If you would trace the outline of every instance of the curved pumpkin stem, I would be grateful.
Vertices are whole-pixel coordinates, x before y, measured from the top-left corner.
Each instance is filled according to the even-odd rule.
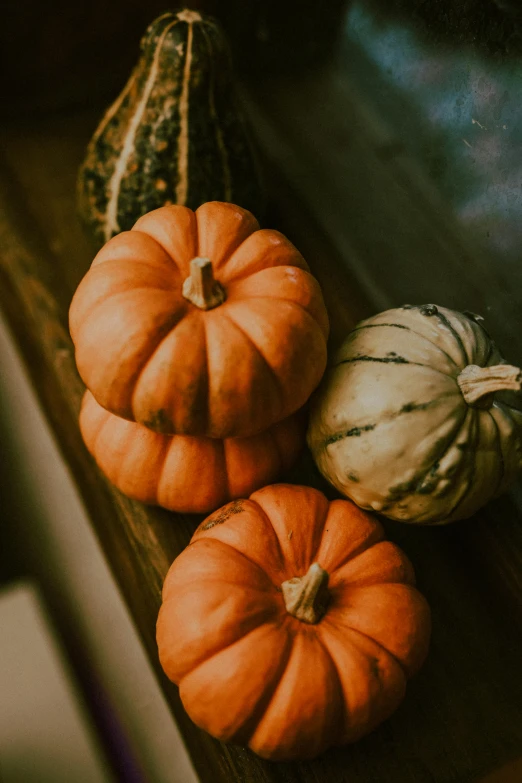
[[[498,365],[487,367],[480,367],[476,365],[468,365],[461,372],[457,378],[458,385],[467,404],[481,408],[489,408],[493,402],[493,394],[498,391],[507,390],[520,390],[522,386],[522,369],[509,365]]]
[[[205,310],[211,309],[220,305],[226,298],[225,288],[214,278],[211,260],[207,258],[197,257],[190,261],[190,276],[183,282],[182,293],[183,297],[199,308]]]
[[[301,577],[296,577],[283,582],[281,586],[286,609],[290,614],[303,622],[315,624],[322,618],[326,611],[330,598],[330,594],[327,588],[329,575],[318,563],[313,563],[306,574]]]

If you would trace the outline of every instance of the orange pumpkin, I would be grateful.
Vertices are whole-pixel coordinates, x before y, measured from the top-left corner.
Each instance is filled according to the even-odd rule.
[[[102,248],[77,290],[70,307],[70,325],[80,375],[99,403],[111,412],[165,434],[179,433],[223,438],[256,434],[301,408],[319,382],[325,368],[328,319],[319,286],[297,249],[279,232],[260,228],[252,213],[226,202],[207,202],[195,211],[175,205],[160,208],[140,218],[132,230],[115,236]]]
[[[428,650],[431,616],[426,601],[414,586],[413,567],[399,548],[385,539],[379,522],[347,500],[328,501],[322,493],[309,487],[279,484],[262,488],[246,500],[237,500],[211,515],[200,525],[187,549],[174,561],[166,577],[156,631],[161,665],[169,678],[179,685],[182,702],[193,721],[217,738],[250,746],[257,754],[270,759],[302,759],[317,756],[329,746],[355,741],[386,719],[404,698],[406,680],[418,670]]]
[[[100,468],[123,493],[144,503],[156,504],[175,511],[193,513],[209,512],[232,499],[247,495],[256,489],[274,480],[292,465],[304,445],[305,421],[301,412],[296,413],[262,433],[246,438],[220,440],[202,437],[178,435],[170,436],[161,435],[139,424],[116,417],[98,404],[89,391],[84,394],[80,416],[80,428],[87,447]]]

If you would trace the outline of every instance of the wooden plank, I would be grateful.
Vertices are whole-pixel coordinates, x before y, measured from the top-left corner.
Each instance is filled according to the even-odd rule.
[[[476,783],[518,783],[522,778],[522,759],[518,759],[515,761],[505,766],[481,779],[481,780]]]
[[[91,515],[92,522],[131,611],[202,780],[215,782],[332,783],[445,783],[470,780],[519,755],[522,744],[522,683],[518,675],[522,629],[513,622],[513,598],[500,607],[496,598],[501,591],[510,596],[519,588],[520,577],[507,573],[513,562],[503,543],[505,515],[512,515],[513,531],[521,518],[512,498],[491,507],[471,522],[444,529],[419,529],[387,522],[388,534],[404,548],[415,564],[420,586],[433,608],[434,630],[431,653],[424,669],[410,684],[406,700],[394,716],[370,736],[351,747],[334,750],[310,763],[269,764],[243,749],[218,743],[192,724],[181,707],[176,689],[160,673],[153,636],[162,580],[170,561],[187,543],[199,519],[146,508],[123,497],[102,478],[82,444],[76,421],[83,388],[77,375],[67,328],[67,308],[76,284],[90,263],[90,252],[75,217],[73,198],[75,170],[92,127],[86,117],[61,117],[36,127],[9,128],[3,137],[4,167],[0,174],[0,303],[10,322],[43,405]],[[332,223],[318,194],[310,200],[308,176],[296,184],[276,159],[274,169],[286,175],[271,181],[277,204],[272,223],[287,232],[305,254],[323,284],[336,338],[377,303],[372,286],[359,277],[357,263],[340,269],[338,259],[365,258],[362,227],[354,242],[345,228],[346,245],[337,240],[341,209]],[[373,169],[372,178],[379,179],[375,155],[360,140],[343,166]],[[288,479],[328,490],[306,454]],[[428,205],[423,224],[440,233],[439,248],[452,247],[452,235],[444,233],[446,222],[437,217],[430,222]],[[380,200],[388,202],[394,193],[387,164],[380,185],[373,183],[371,193],[381,192]],[[374,221],[364,221],[374,259],[380,258],[373,240]],[[460,240],[453,252],[454,260],[472,258]],[[396,203],[395,220],[405,219],[406,196]],[[493,537],[496,547],[494,558],[485,557]],[[397,249],[388,262],[391,268],[400,255]],[[377,221],[381,202],[372,206]],[[413,232],[415,249],[422,232]],[[359,191],[350,197],[354,204],[360,196]],[[360,190],[356,177],[350,187]],[[406,241],[401,252],[411,252]],[[364,167],[361,155],[370,155]],[[486,542],[480,548],[472,538]]]

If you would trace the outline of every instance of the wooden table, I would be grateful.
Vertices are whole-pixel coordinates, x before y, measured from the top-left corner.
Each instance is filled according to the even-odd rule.
[[[147,508],[124,497],[106,482],[87,453],[76,422],[84,388],[77,374],[67,324],[68,305],[76,286],[92,261],[93,251],[75,216],[74,193],[76,171],[101,109],[91,110],[5,122],[0,138],[0,306],[7,317],[53,431],[77,483],[110,566],[117,579],[202,781],[217,783],[443,783],[472,781],[522,755],[522,679],[520,666],[522,643],[522,484],[469,520],[444,528],[416,528],[384,521],[389,537],[403,547],[414,563],[420,588],[433,608],[433,636],[430,655],[422,671],[409,685],[405,701],[393,717],[371,735],[353,746],[334,750],[309,763],[266,763],[245,749],[221,744],[194,726],[180,704],[176,688],[164,678],[157,661],[155,626],[163,578],[172,560],[186,546],[200,518]],[[332,344],[341,338],[360,318],[391,305],[430,302],[486,313],[495,304],[487,325],[512,362],[522,362],[520,339],[522,293],[509,289],[459,229],[441,199],[396,138],[353,86],[327,65],[306,76],[263,81],[245,91],[245,104],[262,149],[272,203],[269,224],[284,231],[299,247],[321,283],[332,320]],[[307,453],[286,479],[319,487],[332,497]],[[59,613],[61,597],[53,592],[52,578],[45,587]]]

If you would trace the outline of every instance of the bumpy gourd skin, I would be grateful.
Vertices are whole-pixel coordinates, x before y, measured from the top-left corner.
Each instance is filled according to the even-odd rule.
[[[520,470],[522,414],[494,395],[485,400],[485,407],[467,404],[456,379],[466,366],[491,367],[504,363],[502,357],[478,319],[432,305],[392,309],[362,322],[352,331],[334,358],[312,402],[308,442],[319,469],[332,484],[362,507],[376,510],[391,518],[406,522],[433,524],[449,522],[468,517],[492,497],[504,491]]]
[[[194,209],[206,201],[221,200],[238,204],[262,217],[265,205],[265,197],[255,156],[237,98],[228,46],[222,30],[214,20],[198,12],[186,11],[164,13],[150,25],[141,42],[141,56],[122,92],[105,114],[90,143],[78,179],[78,199],[80,214],[100,245],[119,232],[131,229],[138,218],[149,211],[168,204],[182,204]]]
[[[415,585],[413,568],[401,549],[385,539],[379,522],[347,500],[328,501],[322,493],[309,487],[279,484],[256,491],[249,499],[235,501],[212,514],[199,526],[190,544],[173,563],[165,580],[157,630],[160,663],[168,677],[179,685],[181,699],[192,721],[219,739],[248,746],[260,756],[273,760],[310,759],[330,747],[358,740],[391,715],[404,697],[407,679],[416,673],[426,657],[430,635],[430,609]],[[317,566],[328,574],[328,598],[315,622],[304,622],[288,611],[283,586],[304,576]]]
[[[238,206],[221,202],[208,202],[195,211],[176,205],[155,210],[140,218],[132,230],[113,237],[100,251],[78,287],[71,304],[69,321],[79,373],[99,404],[114,414],[142,424],[164,434],[204,435],[213,438],[244,437],[256,434],[300,409],[318,384],[326,366],[329,323],[320,288],[300,253],[280,232],[261,228],[253,215]],[[209,259],[217,282],[226,296],[219,305],[205,311],[184,296],[185,284],[193,272],[191,261],[197,258]]]

